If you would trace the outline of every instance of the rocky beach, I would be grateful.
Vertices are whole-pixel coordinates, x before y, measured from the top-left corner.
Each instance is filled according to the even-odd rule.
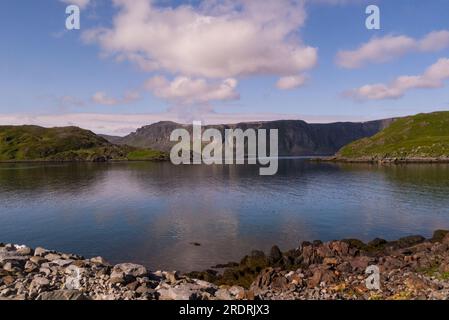
[[[57,252],[41,248],[32,249],[26,246],[0,243],[0,300],[301,300],[306,299],[321,300],[325,299],[362,300],[449,299],[449,231],[437,230],[430,240],[419,236],[412,236],[389,242],[381,239],[375,239],[367,244],[355,239],[349,239],[323,243],[319,241],[301,243],[298,248],[283,253],[275,245],[267,256],[262,251],[254,251],[239,263],[232,263],[201,272],[194,272],[183,275],[177,272],[159,271],[150,271],[143,266],[131,263],[111,265],[101,257],[86,259],[78,255]],[[369,276],[366,271],[369,266],[376,266],[378,270],[379,288],[371,288],[366,284]]]

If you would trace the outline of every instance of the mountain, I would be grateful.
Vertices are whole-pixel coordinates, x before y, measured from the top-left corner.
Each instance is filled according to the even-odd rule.
[[[114,144],[121,139],[123,138],[121,136],[117,136],[102,134],[98,134],[98,136],[103,138],[110,142],[110,143]]]
[[[337,159],[348,160],[417,160],[417,161],[429,159],[441,160],[444,159],[449,160],[449,111],[424,114],[420,114],[399,119],[383,130],[372,137],[362,139],[354,142],[342,148],[337,155]]]
[[[285,120],[265,122],[257,122],[221,125],[204,126],[203,129],[214,128],[220,130],[224,138],[224,129],[234,129],[238,128],[245,130],[249,128],[260,129],[279,129],[279,156],[306,156],[333,155],[343,146],[358,139],[371,136],[377,133],[393,122],[393,119],[382,120],[359,123],[346,122],[342,123],[320,124],[309,124],[300,120]],[[191,132],[193,126],[164,121],[143,127],[134,132],[114,142],[121,145],[128,145],[143,148],[150,148],[168,152],[175,143],[168,140],[173,129],[184,128]]]
[[[0,126],[0,161],[97,161],[120,160],[148,160],[163,158],[166,154],[153,150],[144,150],[133,147],[115,145],[90,131],[75,127],[45,128],[37,126],[26,126]]]

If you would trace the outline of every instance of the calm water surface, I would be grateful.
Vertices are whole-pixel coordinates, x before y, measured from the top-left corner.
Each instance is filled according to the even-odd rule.
[[[162,269],[187,271],[205,269],[218,263],[237,261],[253,249],[268,250],[275,243],[283,249],[295,248],[302,240],[328,240],[352,237],[367,240],[377,237],[392,239],[411,234],[430,236],[433,230],[441,228],[449,229],[449,165],[374,166],[361,164],[345,165],[312,163],[299,159],[281,160],[279,174],[272,177],[259,177],[257,166],[189,166],[177,167],[167,163],[59,164],[0,164],[0,241],[47,247],[53,249],[81,254],[87,257],[102,255],[112,263],[128,261],[144,264],[152,269]],[[201,247],[193,246],[193,242],[201,243]]]

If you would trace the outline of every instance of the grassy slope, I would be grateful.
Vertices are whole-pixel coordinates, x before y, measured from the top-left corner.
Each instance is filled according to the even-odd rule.
[[[148,156],[144,160],[158,160],[163,158],[164,154],[153,150],[137,150],[131,147],[114,145],[90,131],[74,127],[52,128],[44,128],[36,126],[0,126],[0,161],[80,161],[128,160],[134,160],[134,153],[139,152],[144,153]]]
[[[139,149],[141,150],[136,150],[129,152],[127,156],[128,160],[135,161],[142,161],[158,159],[158,160],[162,160],[166,159],[167,155],[163,152],[155,150],[149,149]]]
[[[359,140],[352,143],[344,147],[338,152],[337,157],[351,159],[355,159],[374,158],[378,159],[393,158],[430,158],[449,157],[449,112],[436,112],[428,114],[420,114],[413,116],[398,119],[387,128],[372,137]]]

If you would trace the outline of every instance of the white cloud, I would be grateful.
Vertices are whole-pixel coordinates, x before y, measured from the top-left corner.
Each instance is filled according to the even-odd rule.
[[[314,67],[317,61],[317,49],[302,43],[298,35],[299,28],[303,26],[306,18],[303,0],[262,1],[258,0],[206,0],[198,7],[187,5],[172,7],[158,7],[149,0],[113,0],[119,9],[111,28],[91,29],[83,34],[84,40],[99,44],[104,52],[113,55],[116,59],[131,61],[145,71],[164,71],[173,75],[191,78],[224,79],[258,75],[273,75],[281,77],[297,74]]]
[[[425,37],[421,40],[419,41],[418,46],[420,51],[426,52],[430,52],[439,51],[449,47],[449,31],[445,30],[440,30],[442,31],[435,31],[430,33]]]
[[[411,52],[436,52],[449,47],[449,31],[442,30],[431,32],[421,39],[417,40],[406,36],[396,36],[390,35],[379,38],[373,38],[368,42],[361,45],[358,49],[350,51],[339,51],[336,60],[337,64],[342,67],[352,69],[361,67],[367,63],[382,63],[390,61]]]
[[[306,81],[306,77],[303,75],[300,75],[296,76],[291,76],[283,77],[279,79],[276,85],[278,89],[285,90],[293,89],[296,88],[300,87],[304,85]]]
[[[360,4],[365,3],[372,2],[372,0],[307,0],[308,3],[315,4],[337,5],[356,4]]]
[[[89,4],[92,1],[90,0],[60,0],[60,1],[69,5],[76,5],[82,9],[86,8]]]
[[[178,76],[171,82],[163,77],[158,76],[150,79],[145,83],[145,88],[151,91],[155,96],[181,104],[196,104],[207,103],[211,101],[228,100],[234,100],[239,99],[239,95],[235,90],[237,86],[237,80],[232,78],[226,79],[220,82],[215,81],[209,82],[203,79],[191,79],[193,78]]]
[[[400,76],[388,85],[384,84],[380,84],[366,85],[350,91],[345,94],[357,100],[372,100],[397,99],[403,96],[408,91],[414,89],[426,89],[439,88],[444,86],[444,80],[449,79],[449,59],[442,58],[428,68],[426,70],[422,75],[410,76]]]
[[[100,105],[113,106],[123,104],[127,104],[135,101],[139,99],[140,98],[140,94],[138,92],[134,91],[130,91],[126,92],[123,98],[115,98],[108,96],[105,92],[99,91],[100,92],[96,92],[91,98],[91,101],[95,103]]]

